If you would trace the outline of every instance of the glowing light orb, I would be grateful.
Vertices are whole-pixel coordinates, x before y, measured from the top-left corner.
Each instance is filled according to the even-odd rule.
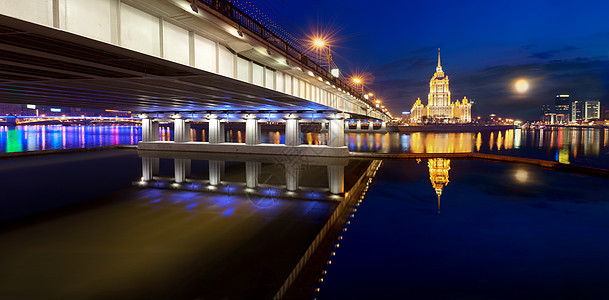
[[[324,42],[321,40],[316,40],[315,39],[314,44],[319,47],[324,46]]]
[[[528,180],[528,173],[526,170],[520,169],[516,171],[514,175],[516,180],[519,182],[524,183],[526,183]]]
[[[353,81],[354,83],[358,84],[362,82],[361,79],[357,78],[354,78]]]
[[[529,88],[529,84],[527,80],[523,79],[518,79],[515,84],[515,88],[518,93],[523,93],[527,92]]]

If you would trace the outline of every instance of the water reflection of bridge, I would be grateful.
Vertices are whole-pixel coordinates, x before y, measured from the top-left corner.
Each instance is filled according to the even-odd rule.
[[[194,192],[198,194],[207,194],[211,197],[223,197],[230,196],[231,201],[249,201],[257,209],[270,209],[286,199],[322,201],[330,201],[336,203],[336,207],[314,239],[290,272],[281,286],[277,286],[276,299],[283,299],[292,289],[308,288],[316,285],[316,277],[310,274],[318,274],[325,265],[324,257],[328,257],[329,245],[333,245],[340,232],[341,228],[351,214],[352,210],[361,200],[381,164],[381,160],[351,160],[344,158],[281,156],[242,154],[231,155],[211,153],[195,153],[160,151],[140,151],[137,152],[142,159],[142,179],[133,184],[140,187]],[[196,204],[184,200],[184,208],[189,211],[212,208]],[[233,214],[233,208],[224,208],[223,214]],[[325,176],[328,185],[320,184]],[[164,205],[155,199],[153,205]],[[173,174],[167,170],[173,165]],[[300,276],[303,271],[309,276]],[[199,167],[208,165],[207,169]],[[293,286],[298,278],[297,286]]]
[[[342,200],[345,194],[345,172],[351,174],[355,173],[360,174],[359,170],[362,166],[358,163],[349,164],[349,160],[345,158],[282,156],[273,156],[242,154],[231,155],[210,153],[205,154],[181,152],[155,151],[139,151],[142,161],[142,178],[137,184],[141,186],[211,192],[216,192],[267,197],[280,197],[317,200]],[[173,176],[161,176],[160,169],[160,159],[173,159]],[[192,160],[199,161],[206,161],[208,165],[207,174],[192,174]],[[325,177],[327,185],[319,187],[319,182]],[[227,160],[231,171],[227,172]],[[265,177],[261,178],[264,169]]]

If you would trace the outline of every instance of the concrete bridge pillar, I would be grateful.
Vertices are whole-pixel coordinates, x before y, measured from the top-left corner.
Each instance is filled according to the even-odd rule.
[[[285,165],[286,185],[286,189],[289,191],[294,191],[298,190],[299,185],[300,173],[301,164],[299,163],[295,163],[291,162],[293,163],[286,163]]]
[[[368,130],[371,131],[373,130],[373,126],[374,124],[373,120],[368,120]]]
[[[356,123],[356,130],[361,130],[361,122],[362,124],[361,120],[357,120]]]
[[[181,159],[177,158],[175,159],[174,160],[174,169],[175,177],[174,181],[177,183],[183,183],[190,174],[191,160],[189,159]]]
[[[218,115],[212,115],[208,116],[208,125],[209,137],[208,142],[213,144],[226,142],[225,141],[224,123],[220,121],[220,119]]]
[[[253,145],[260,144],[261,140],[261,128],[260,124],[256,115],[246,115],[245,119],[246,119],[245,142],[248,145]]]
[[[345,145],[345,140],[344,142],[345,134],[344,130],[345,126],[343,123],[347,124],[342,117],[337,116],[335,117],[331,117],[329,122],[328,137],[328,146],[333,147],[341,147]]]
[[[221,183],[221,178],[222,170],[224,166],[224,161],[214,160],[210,160],[209,163],[209,177],[210,185],[217,185]]]
[[[182,115],[178,114],[171,116],[174,120],[174,142],[179,143],[190,142],[191,138],[190,131],[190,122],[185,119]]]
[[[285,145],[290,146],[297,146],[301,144],[301,130],[299,120],[299,116],[294,114],[290,114],[286,117],[285,138]]]
[[[192,140],[191,127],[191,120],[185,120],[184,126],[183,137],[183,141],[185,142],[189,142]]]
[[[142,141],[144,142],[153,141],[153,120],[147,115],[143,115],[141,120],[142,124]],[[158,134],[158,129],[157,132]]]
[[[382,121],[380,130],[382,131],[386,131],[387,130],[386,126],[386,122],[384,121]]]
[[[349,129],[349,124],[348,120],[345,120],[344,123],[344,130],[349,130],[350,128]]]
[[[259,162],[246,162],[246,186],[249,188],[254,188],[258,187],[258,177],[260,173],[261,169],[261,163]]]
[[[326,136],[328,130],[327,129],[327,121],[325,120],[321,120],[320,140],[320,145],[327,145]]]
[[[329,189],[332,194],[339,194],[344,193],[344,166],[328,166],[327,169],[329,181]]]
[[[151,141],[159,141],[160,137],[159,128],[159,123],[158,119],[154,119],[151,123],[151,127],[150,132],[151,130],[151,136],[150,134]]]

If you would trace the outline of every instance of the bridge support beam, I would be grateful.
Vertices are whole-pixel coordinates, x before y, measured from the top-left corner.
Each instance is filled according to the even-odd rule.
[[[344,137],[345,139],[345,132],[344,130],[345,126],[343,123],[348,124],[343,120],[342,116],[332,116],[329,121],[328,140],[328,146],[333,147],[343,147],[345,144]]]
[[[154,141],[153,134],[153,119],[152,119],[147,115],[143,115],[141,120],[142,124],[142,141],[146,142],[153,141]],[[158,134],[158,121],[157,123],[157,136]]]
[[[297,146],[301,144],[301,130],[299,120],[299,116],[294,114],[290,114],[286,117],[285,138],[285,145],[290,146]]]
[[[190,124],[189,120],[184,119],[182,115],[178,114],[171,116],[174,120],[174,142],[179,143],[190,142],[191,140],[190,128]]]
[[[211,115],[209,116],[208,117],[208,124],[209,138],[208,142],[212,144],[222,143],[225,142],[225,137],[224,124],[217,115]]]
[[[362,124],[361,120],[357,120],[356,123],[356,130],[361,130],[361,124]]]
[[[386,122],[384,121],[382,121],[380,130],[382,131],[386,131],[387,130],[386,126]]]
[[[159,128],[159,123],[158,119],[153,119],[151,125],[151,141],[159,141],[160,137]]]
[[[245,144],[249,145],[253,145],[260,144],[261,140],[261,128],[260,124],[256,115],[246,115],[245,119],[246,119],[245,142]]]
[[[327,168],[329,183],[329,189],[332,194],[339,194],[344,193],[344,166],[328,166]]]
[[[373,121],[374,120],[368,120],[368,130],[371,131],[373,130],[373,124],[374,126]]]

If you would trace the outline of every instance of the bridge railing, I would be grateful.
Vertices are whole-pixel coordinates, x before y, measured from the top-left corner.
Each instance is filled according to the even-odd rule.
[[[278,36],[259,22],[242,11],[227,0],[196,0],[199,2],[230,19],[242,27],[247,29],[258,36],[282,51],[287,55],[295,59],[316,73],[316,75],[329,82],[336,87],[353,95],[363,102],[368,104],[374,109],[375,105],[372,101],[366,100],[361,93],[354,88],[338,78],[332,76],[329,72],[289,43]]]

